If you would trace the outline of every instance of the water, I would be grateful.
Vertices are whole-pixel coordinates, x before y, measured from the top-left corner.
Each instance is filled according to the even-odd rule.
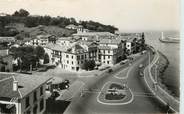
[[[179,95],[179,89],[180,83],[179,85],[180,74],[179,63],[180,65],[179,56],[180,44],[178,43],[163,43],[159,41],[159,37],[161,37],[161,32],[149,32],[145,33],[145,39],[146,43],[152,46],[163,53],[168,59],[170,64],[169,65],[164,74],[164,76],[168,86],[169,86],[169,89],[172,89],[178,97]],[[169,35],[173,34],[171,35],[177,35],[177,32],[164,32],[165,35],[169,34]]]

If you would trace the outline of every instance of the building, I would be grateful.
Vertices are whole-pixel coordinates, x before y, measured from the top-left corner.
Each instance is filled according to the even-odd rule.
[[[73,24],[69,24],[71,25],[68,25],[64,28],[76,30],[77,28],[77,26]]]
[[[51,79],[50,77],[46,77],[45,75],[44,77],[38,76],[18,74],[2,73],[0,75],[0,113],[5,113],[24,114],[43,114],[46,108],[46,96],[45,94],[46,82]]]
[[[98,46],[99,56],[99,61],[100,61],[102,65],[106,65],[111,66],[117,63],[117,59],[118,55],[117,57],[118,53],[117,54],[118,50],[117,48],[113,48],[109,46]]]
[[[67,51],[63,52],[62,58],[62,62],[61,64],[63,65],[61,65],[63,69],[74,71],[78,71],[78,70],[82,69],[83,65],[85,62],[86,59],[87,61],[89,57],[88,56],[88,51],[79,44],[77,43],[75,44],[69,48],[68,47]]]
[[[99,41],[99,45],[102,46],[109,46],[113,48],[118,48],[118,46],[121,42],[121,40],[119,39],[102,39]]]
[[[68,25],[64,28],[75,30],[78,32],[76,33],[84,33],[89,32],[89,30],[84,28],[82,25],[79,25],[77,26],[73,24],[69,24],[71,25]]]
[[[109,38],[114,38],[115,36],[115,35],[109,32],[80,32],[72,35],[75,37],[83,39],[81,40],[92,41],[99,41],[100,39]]]
[[[74,41],[73,42],[72,37],[61,37],[59,38],[58,39],[57,44],[64,46],[71,46],[72,45]]]
[[[62,60],[62,53],[66,51],[67,50],[67,46],[62,45],[64,46],[58,44],[48,43],[47,45],[43,46],[45,51],[49,56],[49,60],[50,64],[59,65],[60,65],[60,64]]]
[[[33,46],[39,46],[37,45],[41,46],[45,46],[48,42],[49,44],[49,37],[52,35],[40,35],[36,36],[36,38],[34,38],[30,41]]]
[[[48,42],[51,43],[57,44],[56,43],[58,39],[55,35],[50,35],[48,38]]]

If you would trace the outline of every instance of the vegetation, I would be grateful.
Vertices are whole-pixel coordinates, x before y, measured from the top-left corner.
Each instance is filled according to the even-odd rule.
[[[50,63],[49,62],[49,55],[46,53],[44,56],[44,64]]]
[[[33,68],[37,68],[39,64],[39,61],[41,58],[42,60],[45,54],[44,49],[41,47],[37,47],[35,48],[31,46],[24,46],[22,47],[14,47],[10,48],[10,52],[13,56],[14,58],[18,60],[18,65],[16,67],[17,71],[19,69],[21,70],[28,71],[32,69]]]
[[[6,28],[9,24],[16,23],[21,23],[25,25],[25,26],[29,28],[32,27],[36,27],[40,25],[51,26],[56,26],[62,28],[63,28],[70,24],[79,25],[79,24],[83,26],[88,29],[96,31],[105,31],[113,33],[116,31],[114,30],[119,30],[115,27],[110,25],[105,25],[97,22],[91,21],[80,21],[79,23],[73,18],[59,17],[61,16],[56,17],[52,17],[47,15],[43,16],[33,16],[27,11],[23,9],[18,10],[20,11],[15,11],[12,15],[2,16],[0,16],[0,36],[14,36],[20,32],[21,31],[18,31],[14,28]]]
[[[108,93],[110,94],[107,94],[105,95],[105,99],[110,100],[121,100],[127,95],[120,94],[122,93],[118,94]]]
[[[94,69],[96,65],[94,60],[86,60],[83,66],[83,69],[88,70],[94,70]]]
[[[113,83],[114,84],[111,84],[109,88],[111,89],[115,88],[119,89],[123,89],[125,88],[121,86],[121,85]]]

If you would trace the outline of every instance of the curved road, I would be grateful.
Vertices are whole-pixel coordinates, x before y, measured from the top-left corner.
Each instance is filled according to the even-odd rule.
[[[145,67],[148,63],[148,54],[144,54],[135,61],[129,66],[128,64],[125,65],[120,69],[111,73],[107,73],[107,74],[89,78],[81,78],[80,80],[84,82],[82,93],[83,94],[79,93],[73,98],[71,103],[67,109],[66,108],[65,114],[107,114],[107,113],[111,114],[115,114],[138,113],[146,113],[144,114],[151,113],[164,113],[163,107],[162,106],[158,101],[151,93],[147,87],[144,81],[143,77],[139,77],[139,70],[138,66],[142,63]],[[108,82],[127,83],[128,86],[131,90],[133,94],[133,100],[127,104],[121,105],[106,105],[97,101],[97,99],[99,92],[103,92],[102,87]]]

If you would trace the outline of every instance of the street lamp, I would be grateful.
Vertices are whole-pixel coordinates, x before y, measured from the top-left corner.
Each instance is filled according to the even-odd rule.
[[[158,85],[157,76],[157,65],[155,63],[155,81],[154,85],[155,87],[155,91],[157,91],[157,83]]]

